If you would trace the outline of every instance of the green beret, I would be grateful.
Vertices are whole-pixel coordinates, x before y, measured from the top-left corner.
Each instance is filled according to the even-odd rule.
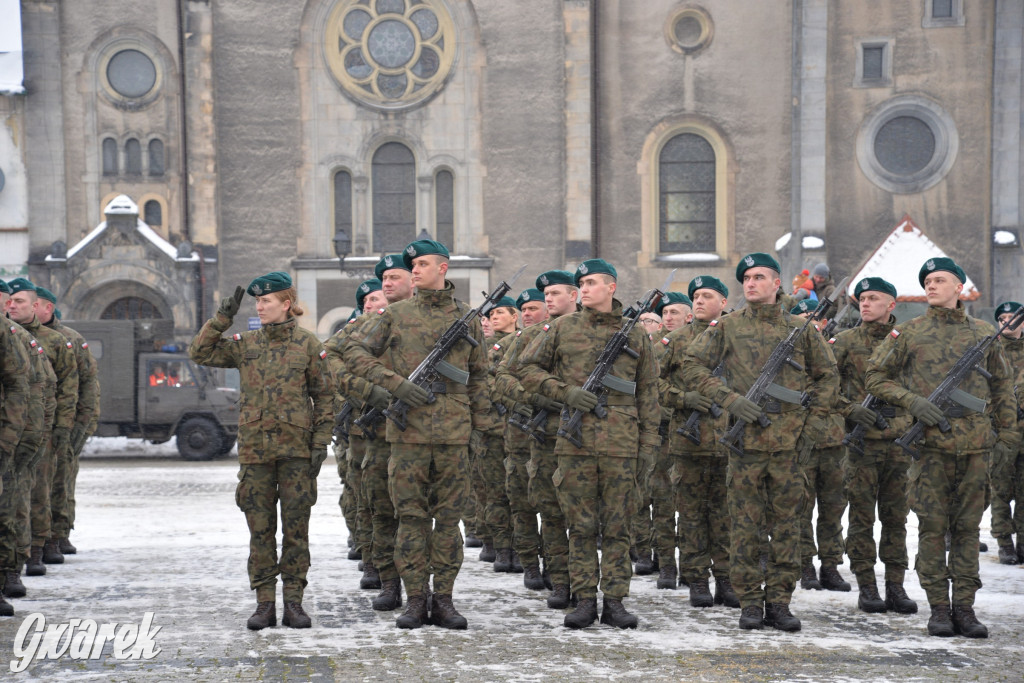
[[[374,272],[377,279],[382,280],[384,271],[394,269],[399,269],[409,271],[410,269],[406,265],[402,254],[388,254],[381,259],[374,268]]]
[[[538,277],[535,283],[536,288],[542,292],[549,285],[555,285],[562,284],[575,287],[576,285],[574,278],[573,273],[563,270],[551,270],[543,273]]]
[[[919,271],[919,282],[923,288],[926,275],[938,271],[945,271],[954,274],[962,284],[966,282],[966,277],[964,271],[951,259],[947,257],[935,257],[926,261]]]
[[[363,310],[363,304],[366,296],[370,293],[376,291],[380,291],[382,288],[382,283],[379,279],[373,278],[362,282],[357,289],[356,298],[356,303],[359,310]]]
[[[579,264],[575,272],[574,279],[574,285],[578,287],[581,278],[588,275],[599,274],[606,274],[611,276],[612,278],[617,279],[617,271],[612,265],[603,259],[588,259]]]
[[[37,286],[36,289],[38,296],[54,304],[58,303],[57,302],[56,297],[51,291],[40,286]]]
[[[257,297],[291,288],[293,284],[291,277],[286,273],[279,271],[274,271],[265,275],[255,278],[249,285],[246,290],[249,295]]]
[[[489,309],[488,313],[492,310],[499,308],[511,308],[516,309],[517,307],[516,301],[509,296],[505,296],[501,297],[498,301],[493,307]]]
[[[778,273],[781,273],[781,268],[777,261],[769,255],[764,253],[756,252],[747,255],[741,259],[736,268],[736,280],[742,283],[744,273],[749,269],[755,267],[765,267],[773,270]]]
[[[722,281],[715,277],[708,275],[699,275],[690,282],[688,288],[688,296],[692,299],[695,292],[699,289],[708,288],[716,291],[724,297],[728,297],[729,291]]]
[[[54,313],[55,317],[59,320],[62,319],[62,314],[60,310],[55,308]]]
[[[818,300],[809,299],[802,300],[790,310],[790,314],[797,315],[812,312],[818,307]]]
[[[411,243],[405,248],[402,257],[407,270],[412,270],[412,260],[421,256],[435,254],[440,255],[446,258],[450,257],[449,250],[440,242],[429,240],[418,240]]]
[[[515,305],[521,311],[524,304],[531,301],[538,301],[544,304],[544,297],[543,292],[538,289],[532,288],[523,291],[516,300]]]
[[[854,298],[858,300],[861,294],[866,291],[875,291],[884,293],[896,298],[897,296],[897,291],[894,285],[879,277],[867,277],[859,281],[855,287],[854,292]]]
[[[10,288],[4,280],[0,279],[0,293],[10,294],[11,292]]]
[[[1016,313],[1022,306],[1022,304],[1014,301],[1006,301],[997,306],[993,314],[994,319],[998,324],[999,320],[999,316],[1009,313]]]
[[[27,279],[19,277],[7,283],[11,294],[15,294],[24,291],[37,292],[35,285]]]
[[[655,308],[655,313],[661,317],[663,309],[667,306],[677,304],[684,304],[692,308],[692,301],[687,295],[680,292],[671,291],[666,293]]]

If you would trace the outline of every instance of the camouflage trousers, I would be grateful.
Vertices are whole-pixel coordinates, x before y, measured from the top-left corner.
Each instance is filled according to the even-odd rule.
[[[70,446],[62,453],[56,454],[53,478],[50,495],[51,507],[51,538],[55,539],[68,538],[71,530],[70,488],[69,483],[72,473],[75,456]]]
[[[527,469],[529,478],[528,491],[530,504],[538,511],[541,519],[541,537],[545,568],[554,585],[566,585],[570,584],[569,567],[569,547],[566,518],[562,510],[553,480],[554,474],[558,466],[557,456],[553,454],[554,438],[549,436],[545,444],[531,443],[531,457],[527,464]]]
[[[762,606],[765,602],[789,604],[800,570],[800,518],[807,496],[807,484],[803,469],[795,451],[765,452],[748,451],[741,456],[730,454],[726,481],[730,514],[732,525],[730,533],[730,578],[743,607]],[[760,563],[762,534],[766,528],[769,532],[767,573],[762,575]]]
[[[354,539],[353,548],[363,553],[365,560],[369,554],[372,537],[372,516],[363,491],[363,478],[362,463],[366,455],[368,440],[352,436],[344,460],[344,488],[340,502],[350,534]]]
[[[908,566],[906,539],[906,522],[909,511],[907,499],[907,472],[911,459],[899,446],[888,440],[864,440],[863,455],[848,450],[844,463],[844,486],[849,502],[849,523],[846,546],[851,566],[859,585],[875,584],[876,547],[873,534],[876,508],[882,528],[876,556],[885,564],[885,580],[902,583]]]
[[[483,502],[478,495],[477,466],[477,457],[473,448],[468,448],[468,458],[469,494],[466,498],[464,509],[461,514],[467,533],[474,535],[482,542],[489,544],[493,542],[493,538],[485,522],[483,512]]]
[[[391,451],[391,445],[381,437],[367,443],[366,452],[362,464],[361,492],[368,503],[372,521],[372,536],[368,559],[379,572],[382,580],[390,580],[399,578],[394,559],[395,541],[398,525],[388,486],[388,463]]]
[[[606,598],[621,599],[628,596],[632,570],[629,554],[630,542],[630,521],[637,506],[637,458],[627,457],[558,455],[558,467],[552,478],[569,530],[569,572],[572,591],[580,598],[595,598],[599,586]],[[600,534],[602,543],[599,561],[597,543]]]
[[[52,447],[52,443],[48,441],[45,449],[35,469],[34,481],[31,496],[31,522],[32,546],[42,547],[51,536],[52,511],[51,504],[51,494],[56,467],[57,457]]]
[[[529,487],[528,462],[530,458],[529,444],[523,444],[523,447],[508,451],[505,460],[505,487],[511,511],[513,529],[512,546],[524,566],[538,565],[541,548],[541,539],[538,527],[538,511],[530,502],[528,492]]]
[[[423,595],[433,573],[433,592],[451,595],[463,560],[463,540],[459,527],[460,516],[465,508],[470,485],[467,445],[391,443],[388,484],[398,521],[395,543],[395,565],[410,598]]]
[[[504,441],[502,432],[483,432],[482,441],[475,455],[473,483],[480,506],[478,510],[478,517],[482,516],[484,525],[496,549],[512,548],[512,524],[510,504],[505,488]]]
[[[1012,542],[1011,535],[1016,534],[1024,534],[1024,509],[1021,505],[1024,501],[1024,454],[1018,454],[1012,467],[1003,472],[991,471],[991,526],[992,534],[1001,544]],[[1011,513],[1011,503],[1013,503],[1013,508]]]
[[[675,566],[677,537],[676,522],[676,504],[671,477],[671,469],[675,463],[675,457],[668,453],[668,448],[663,448],[659,453],[654,469],[649,478],[652,505],[651,524],[653,549],[658,555],[660,566]]]
[[[708,578],[709,569],[716,577],[729,579],[730,569],[730,522],[726,484],[728,461],[726,457],[707,455],[684,455],[673,455],[674,464],[670,472],[679,516],[678,527],[679,567],[680,576],[690,582]]]
[[[908,500],[919,521],[919,540],[915,568],[930,605],[950,605],[950,583],[952,583],[952,605],[973,606],[976,591],[982,586],[979,574],[979,526],[984,511],[988,504],[988,472],[990,452],[951,453],[921,447],[919,460],[912,462],[908,471]],[[947,560],[945,549],[945,535],[948,530],[952,536]]]
[[[18,508],[22,498],[20,489],[28,485],[27,473],[11,465],[2,476],[3,491],[0,495],[0,573],[19,570],[19,559],[18,542],[21,535],[18,518]]]
[[[807,480],[807,500],[800,517],[801,537],[801,562],[808,563],[817,553],[823,566],[842,565],[844,550],[842,519],[847,503],[843,482],[842,458],[844,450],[839,446],[812,449],[809,464],[803,469]],[[815,545],[815,526],[812,522],[815,505],[817,501],[817,521],[816,525],[817,549]]]
[[[308,458],[288,458],[265,464],[240,465],[236,490],[236,503],[245,515],[250,534],[250,551],[248,561],[248,571],[251,589],[256,590],[258,602],[274,600],[278,574],[282,577],[284,602],[301,602],[307,582],[306,577],[310,562],[308,529],[311,509],[317,498],[317,482],[309,473],[310,462]],[[278,500],[280,504],[282,539],[280,558],[278,562],[277,542]]]

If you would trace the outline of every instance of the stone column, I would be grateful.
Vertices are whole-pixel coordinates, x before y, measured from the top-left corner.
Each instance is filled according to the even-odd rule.
[[[567,0],[563,7],[565,32],[565,103],[566,185],[565,189],[566,227],[565,261],[575,262],[590,257],[592,229],[592,175],[591,171],[592,151],[592,99],[591,18],[592,4],[586,0]]]

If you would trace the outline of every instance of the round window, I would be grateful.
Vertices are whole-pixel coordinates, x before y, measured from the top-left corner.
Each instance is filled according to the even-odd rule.
[[[331,72],[346,93],[362,103],[385,109],[403,108],[420,104],[439,92],[448,76],[454,61],[456,44],[453,22],[442,0],[378,0],[374,2],[355,0],[340,0],[328,17],[325,35],[325,56]]]
[[[704,9],[697,7],[686,7],[670,15],[665,26],[665,36],[670,47],[675,51],[684,54],[689,54],[699,51],[708,45],[712,39],[713,27],[710,16]]]
[[[107,79],[113,89],[121,96],[132,99],[142,97],[151,91],[156,84],[157,76],[156,68],[152,60],[141,51],[133,49],[128,49],[117,52],[108,63],[106,71]]]

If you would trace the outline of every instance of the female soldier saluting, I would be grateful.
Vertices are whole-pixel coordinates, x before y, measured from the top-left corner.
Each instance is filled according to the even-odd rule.
[[[241,392],[238,439],[240,469],[235,501],[245,514],[250,533],[249,575],[251,588],[257,591],[257,611],[247,620],[248,629],[257,630],[276,625],[275,599],[277,576],[280,572],[284,586],[284,625],[296,628],[309,628],[312,622],[301,606],[309,564],[308,533],[310,511],[317,498],[316,479],[332,437],[334,382],[322,345],[312,333],[298,326],[296,316],[302,314],[290,276],[282,272],[273,272],[253,280],[245,291],[238,287],[233,296],[224,298],[215,317],[206,322],[189,347],[190,357],[197,363],[218,367],[234,367],[240,370]],[[220,335],[231,326],[245,292],[256,298],[256,308],[263,328],[224,338]],[[280,563],[277,557],[276,524],[278,499],[281,505],[283,539]]]

